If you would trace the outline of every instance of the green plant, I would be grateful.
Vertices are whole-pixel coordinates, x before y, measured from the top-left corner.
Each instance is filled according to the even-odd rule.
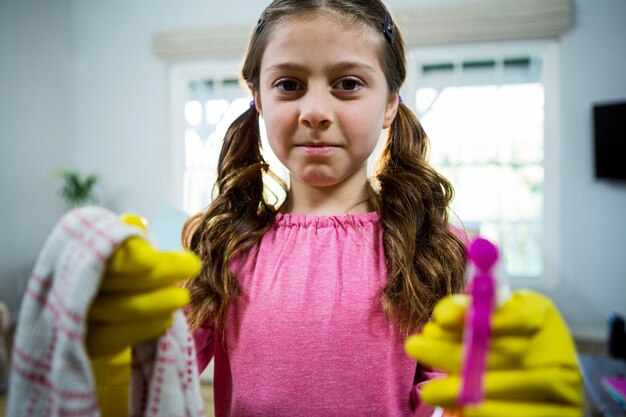
[[[60,193],[68,207],[72,208],[87,204],[96,202],[95,187],[99,180],[98,175],[94,174],[84,175],[78,171],[63,169],[58,174],[63,181]]]

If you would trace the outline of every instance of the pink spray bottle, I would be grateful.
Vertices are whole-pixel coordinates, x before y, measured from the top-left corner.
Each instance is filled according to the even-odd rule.
[[[469,276],[468,293],[471,297],[471,302],[466,313],[463,338],[463,354],[461,368],[461,385],[458,397],[458,402],[461,406],[480,403],[483,399],[484,391],[484,376],[487,364],[487,357],[491,335],[491,318],[494,308],[510,298],[510,289],[507,282],[502,282],[504,275],[503,268],[497,268],[501,265],[499,249],[487,239],[478,237],[471,242],[468,252],[468,272]]]
[[[488,240],[478,237],[473,240],[468,247],[467,292],[471,297],[471,301],[466,312],[463,335],[463,354],[461,366],[461,384],[457,399],[461,409],[438,409],[428,414],[432,417],[463,417],[462,406],[479,404],[483,400],[484,392],[484,378],[491,335],[491,318],[494,308],[502,304],[510,297],[511,291],[505,278],[506,277],[498,248]]]

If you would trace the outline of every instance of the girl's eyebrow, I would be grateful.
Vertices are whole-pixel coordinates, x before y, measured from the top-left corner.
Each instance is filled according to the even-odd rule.
[[[364,70],[371,73],[375,73],[376,69],[372,66],[361,62],[351,61],[346,61],[342,62],[332,63],[326,66],[325,70],[332,73],[351,70]],[[269,66],[265,71],[267,73],[284,71],[307,72],[306,66],[291,62],[286,62]]]
[[[372,66],[368,64],[360,62],[352,61],[346,61],[344,62],[334,63],[327,66],[327,70],[330,72],[338,72],[350,70],[363,70],[367,71],[371,73],[376,73],[376,69]]]

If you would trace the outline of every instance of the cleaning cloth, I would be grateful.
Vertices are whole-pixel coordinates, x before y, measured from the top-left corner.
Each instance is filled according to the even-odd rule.
[[[85,345],[87,312],[98,290],[106,262],[117,246],[130,236],[142,234],[139,229],[122,223],[115,214],[103,208],[83,207],[71,211],[60,220],[45,243],[28,282],[18,319],[12,358],[7,415],[14,417],[100,416],[94,379]],[[157,340],[144,343],[133,347],[133,353],[129,411],[129,416],[176,417],[197,417],[205,415],[201,396],[194,343],[181,311],[177,311],[171,328]]]

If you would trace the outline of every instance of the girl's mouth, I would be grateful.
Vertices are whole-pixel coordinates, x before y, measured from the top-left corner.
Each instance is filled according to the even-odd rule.
[[[334,145],[322,144],[305,144],[301,145],[296,146],[303,150],[306,154],[313,155],[324,155],[329,154],[335,151],[339,147]]]

